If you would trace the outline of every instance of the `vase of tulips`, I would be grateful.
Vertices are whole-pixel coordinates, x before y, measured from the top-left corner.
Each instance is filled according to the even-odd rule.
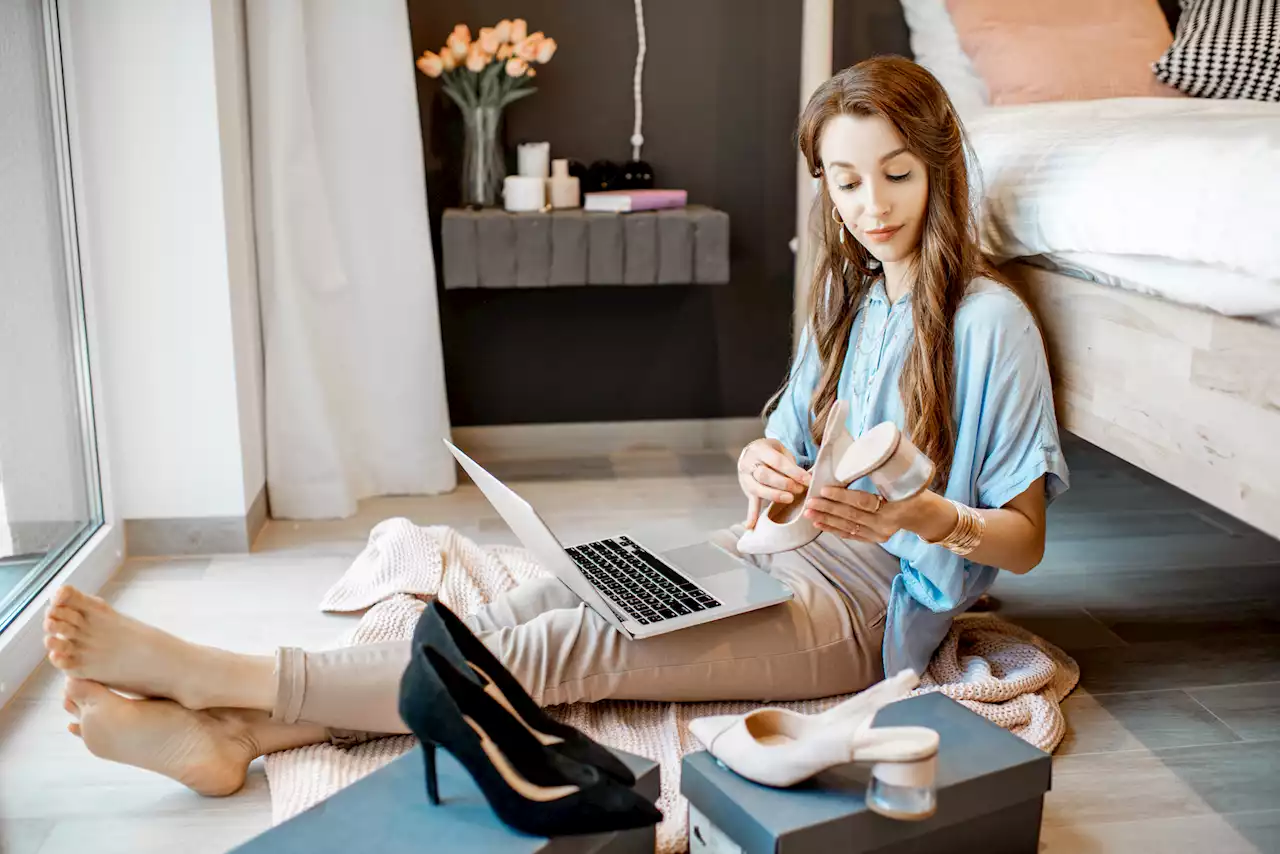
[[[501,20],[496,26],[481,28],[474,41],[466,24],[457,24],[440,52],[425,51],[416,61],[417,68],[429,78],[440,79],[444,93],[456,103],[462,112],[465,131],[462,184],[462,202],[469,206],[491,206],[497,203],[505,172],[499,134],[503,109],[508,105],[537,91],[531,82],[536,75],[535,65],[548,63],[556,51],[557,43],[540,32],[529,33],[524,19]]]

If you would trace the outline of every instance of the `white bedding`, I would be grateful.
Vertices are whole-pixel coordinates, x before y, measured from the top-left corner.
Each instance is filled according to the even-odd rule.
[[[1251,101],[1224,101],[1183,98],[1132,98],[991,107],[965,120],[981,171],[975,188],[983,194],[981,224],[984,247],[999,260],[1055,253],[1098,253],[1113,256],[1149,256],[1205,266],[1280,283],[1280,104]]]
[[[1030,258],[1027,262],[1100,283],[1159,297],[1183,304],[1208,309],[1229,316],[1254,318],[1280,327],[1280,281],[1264,279],[1212,266],[1144,256],[1068,252]]]

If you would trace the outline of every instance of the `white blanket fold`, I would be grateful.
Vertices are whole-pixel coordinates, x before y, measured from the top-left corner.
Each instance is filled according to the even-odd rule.
[[[325,610],[368,610],[344,642],[349,645],[410,638],[425,598],[434,594],[456,612],[468,613],[519,582],[545,574],[530,554],[516,547],[482,547],[447,526],[421,527],[401,518],[380,523],[371,533],[369,545],[323,599]],[[1066,731],[1059,703],[1075,685],[1079,674],[1077,664],[1058,648],[1020,628],[991,616],[969,616],[959,619],[938,650],[917,692],[940,691],[1043,750],[1053,751]],[[741,702],[693,703],[612,701],[554,707],[548,711],[603,744],[653,759],[661,764],[662,792],[658,805],[666,817],[658,829],[658,852],[683,852],[687,846],[687,803],[679,793],[680,758],[702,747],[687,730],[687,722],[703,715],[744,713],[759,704]],[[397,735],[346,748],[320,744],[269,755],[266,760],[275,824],[286,820],[411,749],[415,739]],[[833,698],[778,705],[814,714],[846,698]]]

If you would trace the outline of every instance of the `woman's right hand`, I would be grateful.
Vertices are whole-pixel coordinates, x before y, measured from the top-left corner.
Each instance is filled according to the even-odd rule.
[[[754,441],[745,447],[739,458],[738,467],[739,484],[748,499],[748,515],[744,525],[749,530],[754,528],[765,501],[791,503],[804,492],[811,480],[811,474],[800,467],[791,453],[780,441],[770,438],[763,438]]]

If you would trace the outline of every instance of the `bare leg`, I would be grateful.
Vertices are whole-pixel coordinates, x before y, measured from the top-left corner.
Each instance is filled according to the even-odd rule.
[[[168,698],[189,709],[199,710],[223,707],[271,712],[275,700],[277,685],[274,657],[239,654],[187,642],[119,613],[103,600],[64,586],[54,593],[44,624],[49,661],[70,677],[96,682],[146,697]]]
[[[189,710],[170,700],[129,700],[95,682],[69,677],[63,706],[78,719],[68,727],[72,733],[81,737],[93,755],[163,774],[205,796],[230,795],[242,788],[250,762],[260,755],[329,740],[326,728],[309,724],[282,724],[270,721],[266,713],[235,709]]]

